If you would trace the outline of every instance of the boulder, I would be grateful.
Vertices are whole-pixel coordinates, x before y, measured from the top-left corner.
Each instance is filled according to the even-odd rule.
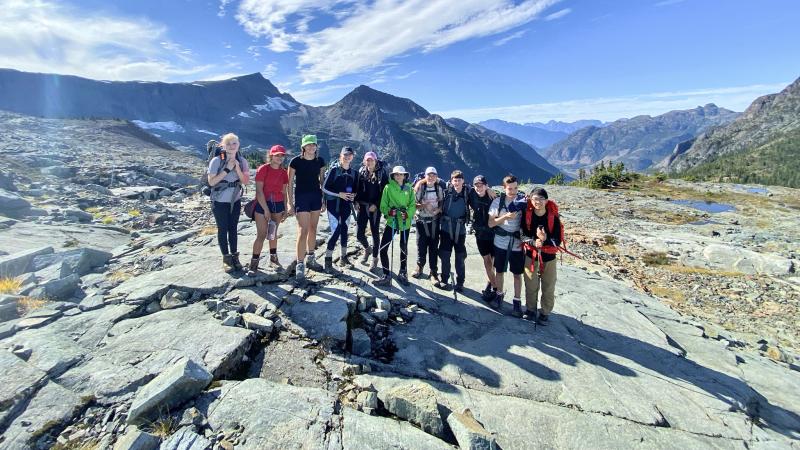
[[[365,330],[359,328],[352,331],[352,353],[361,356],[370,356],[372,351],[371,340],[369,336]]]
[[[444,437],[444,422],[440,413],[436,391],[429,385],[420,381],[414,381],[394,387],[387,392],[383,401],[387,410],[397,416],[417,425],[425,432],[438,437]]]
[[[269,335],[272,331],[273,327],[273,323],[271,320],[267,319],[262,316],[252,313],[243,313],[241,317],[243,321],[246,328],[251,330],[258,331],[265,335]]]
[[[136,394],[128,414],[127,422],[137,424],[164,413],[197,395],[210,383],[213,377],[206,369],[190,359],[186,359],[167,369],[140,389]]]
[[[113,192],[108,188],[101,185],[95,184],[88,184],[84,185],[85,190],[86,189],[102,195],[112,196]]]
[[[21,410],[32,396],[47,380],[47,374],[38,368],[7,351],[0,351],[0,367],[4,368],[0,372],[0,430],[4,428]]]
[[[160,447],[160,450],[211,450],[213,446],[213,442],[209,440],[193,431],[193,427],[184,427],[172,435],[163,442]]]
[[[64,209],[64,215],[69,218],[76,220],[80,222],[87,223],[91,222],[93,218],[92,214],[86,212],[79,209]]]
[[[15,192],[18,190],[14,184],[10,174],[4,172],[0,172],[0,189],[5,190],[11,192]]]
[[[285,304],[280,308],[289,316],[290,322],[287,326],[294,328],[304,335],[314,339],[327,340],[336,345],[343,345],[347,338],[347,318],[349,313],[348,302],[349,294],[339,289],[326,288],[318,289],[315,294],[310,296],[306,299],[293,305]]]
[[[161,440],[158,436],[140,430],[136,427],[129,427],[126,431],[124,435],[117,440],[112,450],[154,450],[158,448]]]
[[[419,449],[442,450],[453,450],[452,446],[437,438],[425,433],[407,422],[398,421],[387,418],[368,415],[349,408],[343,408],[342,443],[344,450],[359,450],[363,449],[380,450],[415,450]]]
[[[51,280],[39,285],[28,294],[32,297],[54,300],[67,300],[72,298],[79,286],[80,282],[80,277],[76,273],[63,278]]]
[[[447,421],[461,449],[480,450],[497,450],[497,445],[495,437],[484,428],[474,417],[469,409],[465,409],[461,412],[453,412],[448,416]]]
[[[25,214],[23,213],[30,209],[31,205],[28,201],[24,199],[17,194],[0,188],[0,215],[4,215],[12,217],[18,217]]]
[[[88,399],[83,399],[72,392],[53,382],[48,382],[30,399],[22,413],[17,416],[4,432],[2,446],[9,449],[18,448],[22,449],[37,448],[43,448],[49,434],[65,426],[83,407]]]
[[[35,271],[39,271],[49,266],[60,264],[60,276],[64,277],[71,274],[76,274],[80,276],[88,274],[94,269],[104,266],[112,256],[112,253],[94,248],[80,248],[49,254],[36,256],[33,260],[32,269]]]
[[[14,295],[0,295],[0,322],[4,322],[15,319],[19,318],[17,307],[17,302],[21,297]]]
[[[75,175],[77,171],[76,168],[58,165],[57,166],[45,167],[40,169],[41,174],[54,176],[60,178],[69,178]]]
[[[0,276],[5,277],[15,277],[31,271],[31,264],[35,257],[53,253],[53,247],[47,246],[23,251],[0,257]]]

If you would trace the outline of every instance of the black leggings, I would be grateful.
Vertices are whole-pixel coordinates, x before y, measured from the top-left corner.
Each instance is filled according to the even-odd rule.
[[[331,235],[327,242],[327,250],[332,250],[336,247],[337,240],[341,240],[341,249],[347,249],[348,231],[347,219],[350,217],[352,207],[350,202],[334,200],[327,201],[328,220],[331,227]]]
[[[380,237],[379,226],[381,217],[379,209],[373,213],[369,213],[367,205],[362,204],[357,215],[357,239],[361,245],[366,249],[369,245],[366,235],[367,222],[369,224],[373,240],[372,254],[373,258],[378,256],[380,244]]]
[[[416,220],[418,254],[417,257],[417,265],[424,268],[426,261],[426,253],[427,255],[431,274],[436,274],[438,270],[437,255],[438,257],[439,225],[439,220],[429,221]]]
[[[390,273],[389,266],[389,254],[390,248],[394,245],[393,240],[399,240],[401,253],[400,258],[400,270],[398,273],[406,274],[407,270],[407,249],[409,233],[409,230],[400,231],[396,231],[388,225],[385,226],[381,241],[380,250],[380,257],[384,275],[388,275]]]
[[[241,200],[237,200],[231,208],[231,203],[227,202],[213,202],[212,209],[217,226],[218,244],[223,255],[233,254],[238,252],[237,248],[238,240],[237,230],[241,211]]]
[[[440,235],[441,239],[439,247],[439,256],[441,260],[441,267],[442,271],[441,278],[443,282],[447,283],[449,279],[451,266],[451,254],[455,249],[455,255],[456,283],[462,286],[465,280],[465,262],[467,254],[465,244],[466,234],[460,234],[457,240],[453,240],[448,232],[443,231]]]

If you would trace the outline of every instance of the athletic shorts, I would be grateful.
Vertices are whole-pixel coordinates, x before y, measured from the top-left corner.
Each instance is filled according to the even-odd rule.
[[[321,192],[314,192],[312,193],[299,193],[295,195],[295,212],[307,212],[320,211],[322,206],[322,196]]]
[[[480,255],[482,256],[493,255],[495,250],[494,249],[493,239],[476,239],[476,244]]]
[[[285,203],[282,201],[278,202],[268,202],[268,207],[271,213],[281,213],[285,211]],[[256,203],[255,210],[256,213],[264,215],[266,213],[261,206],[260,203]]]
[[[519,275],[523,273],[524,269],[524,253],[521,251],[512,251],[507,255],[507,250],[499,248],[495,246],[494,249],[494,266],[497,273],[506,273],[509,268],[512,274]]]

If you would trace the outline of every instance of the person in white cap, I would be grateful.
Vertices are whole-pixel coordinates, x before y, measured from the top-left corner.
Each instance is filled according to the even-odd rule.
[[[438,270],[438,250],[440,229],[439,223],[446,186],[439,178],[435,167],[427,167],[425,171],[425,177],[417,182],[414,188],[416,201],[417,213],[416,222],[418,255],[417,256],[417,267],[412,276],[416,278],[422,278],[427,256],[430,269],[430,277],[435,283],[439,283]]]
[[[407,244],[412,219],[416,209],[414,192],[408,182],[408,173],[403,166],[395,166],[391,173],[391,179],[384,189],[380,204],[380,210],[386,220],[386,224],[381,241],[380,256],[383,273],[383,277],[373,283],[377,286],[391,286],[391,271],[389,267],[389,247],[393,245],[395,234],[399,235],[401,252],[400,261],[400,269],[397,276],[398,281],[404,285],[408,285],[407,272]]]

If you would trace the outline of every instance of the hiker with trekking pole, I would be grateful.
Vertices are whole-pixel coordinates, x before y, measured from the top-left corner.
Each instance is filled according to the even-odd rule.
[[[273,145],[267,154],[266,163],[258,167],[255,178],[256,184],[256,201],[254,205],[253,218],[256,223],[257,234],[253,244],[251,260],[248,269],[248,275],[253,277],[257,274],[264,241],[268,239],[269,247],[269,264],[277,269],[282,269],[277,254],[277,236],[278,226],[284,221],[288,214],[284,202],[288,195],[288,173],[283,164],[286,156],[286,149],[280,145]]]
[[[341,253],[339,264],[342,268],[350,265],[347,253],[348,227],[347,221],[350,216],[358,187],[358,172],[351,164],[355,155],[354,150],[348,146],[344,146],[340,152],[338,165],[332,164],[324,180],[323,189],[327,204],[327,212],[332,236],[328,239],[324,263],[324,270],[328,273],[333,273],[333,253],[338,240],[340,241]]]
[[[527,198],[518,192],[518,179],[511,174],[503,178],[503,193],[491,203],[489,212],[488,225],[494,229],[494,264],[496,272],[496,279],[497,294],[491,305],[494,309],[501,310],[505,293],[503,289],[504,283],[503,277],[505,272],[510,270],[513,277],[514,294],[512,315],[516,317],[522,317],[520,294],[522,286],[522,276],[524,269],[524,259],[520,231],[520,224],[527,207]]]
[[[467,195],[464,183],[463,173],[459,170],[455,170],[451,174],[449,187],[445,191],[440,220],[440,242],[438,252],[441,264],[441,280],[433,285],[439,289],[448,290],[454,289],[457,293],[463,293],[465,278],[465,264],[467,253],[465,244],[466,236],[466,224],[469,220],[470,211],[467,204]],[[451,256],[455,249],[455,266],[456,274],[454,287],[449,283],[451,266]]]
[[[383,189],[389,181],[383,162],[378,160],[378,155],[371,151],[364,155],[363,162],[358,174],[358,181],[354,206],[357,212],[357,239],[363,248],[364,253],[360,261],[362,265],[366,265],[371,259],[370,272],[376,270],[378,266],[378,258],[380,243],[380,233],[379,228],[381,217],[379,208]],[[372,246],[367,239],[366,232],[368,223],[372,239]]]
[[[407,272],[407,246],[411,222],[416,209],[415,195],[411,186],[408,182],[409,175],[403,166],[395,166],[391,173],[391,179],[384,189],[381,199],[380,210],[386,221],[380,245],[380,258],[384,276],[374,282],[374,286],[386,287],[391,286],[392,267],[390,267],[389,248],[391,246],[392,256],[391,264],[393,264],[393,256],[395,236],[399,234],[400,246],[400,269],[397,275],[398,281],[403,285],[408,285]]]
[[[249,167],[247,161],[239,155],[239,137],[231,132],[221,138],[221,149],[212,149],[216,155],[209,161],[207,183],[210,188],[210,195],[212,203],[212,209],[217,227],[217,234],[218,244],[223,257],[223,270],[227,273],[244,270],[239,260],[238,245],[238,224],[241,213],[241,200],[243,192],[243,186],[249,183]]]
[[[439,220],[446,187],[445,183],[439,179],[437,170],[433,167],[427,167],[424,173],[418,175],[414,187],[416,206],[416,229],[418,253],[416,269],[411,276],[415,278],[422,278],[427,256],[430,269],[429,279],[436,283],[440,281],[438,273],[438,266]]]
[[[292,263],[295,271],[295,281],[302,283],[305,279],[305,269],[308,268],[319,271],[324,270],[315,260],[316,239],[317,229],[320,213],[325,210],[321,186],[325,172],[325,160],[318,156],[317,136],[313,135],[304,135],[301,141],[301,154],[293,158],[289,165],[288,174],[289,182],[287,211],[289,215],[295,214],[299,230],[296,245],[296,260]]]
[[[523,318],[534,321],[539,325],[547,325],[549,316],[554,307],[555,287],[557,277],[556,264],[556,254],[560,251],[566,251],[563,242],[563,226],[559,216],[558,207],[554,201],[548,199],[548,192],[542,188],[534,188],[529,195],[529,204],[521,225],[521,233],[524,239],[525,265],[524,277],[526,308],[526,312]],[[537,309],[540,286],[541,286],[541,309]]]

